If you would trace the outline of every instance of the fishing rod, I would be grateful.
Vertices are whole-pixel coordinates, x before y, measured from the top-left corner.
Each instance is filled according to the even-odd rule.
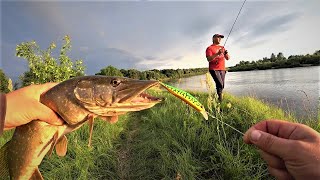
[[[246,1],[247,0],[244,0],[244,1],[240,9],[234,22],[230,30],[229,34],[228,34],[225,42],[223,47],[225,47],[227,41],[230,35],[237,20],[239,16],[244,5]]]

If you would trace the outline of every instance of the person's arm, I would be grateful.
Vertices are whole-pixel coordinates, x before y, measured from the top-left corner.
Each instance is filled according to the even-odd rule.
[[[318,132],[307,126],[302,124],[278,120],[267,120],[258,123],[250,128],[244,135],[244,142],[248,144],[254,144],[260,149],[260,153],[262,157],[268,165],[268,169],[271,175],[275,176],[278,179],[320,179],[320,135]]]
[[[2,93],[0,93],[0,135],[2,135],[4,128],[5,119],[6,111],[6,95]]]
[[[206,57],[208,62],[209,62],[213,61],[216,57],[222,54],[222,50],[221,49],[216,53],[214,55],[210,49],[207,49],[206,52]]]

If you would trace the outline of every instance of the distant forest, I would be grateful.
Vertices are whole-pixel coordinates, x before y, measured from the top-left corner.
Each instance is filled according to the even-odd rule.
[[[266,57],[260,60],[256,61],[240,61],[239,63],[232,67],[227,68],[229,72],[239,71],[260,70],[282,68],[287,68],[309,66],[316,66],[320,65],[320,49],[311,55],[310,54],[304,55],[292,55],[287,58],[280,51],[276,56],[273,52],[270,58]],[[148,80],[152,79],[156,80],[171,79],[186,77],[191,76],[204,74],[208,71],[208,67],[202,68],[178,69],[168,69],[158,70],[156,69],[144,71],[139,71],[135,69],[131,69],[127,70],[123,69],[120,70],[112,66],[108,66],[107,68],[101,69],[99,73],[96,73],[96,75],[121,76],[137,79],[144,80]]]
[[[232,72],[237,71],[261,70],[269,69],[288,68],[296,67],[311,66],[319,66],[320,64],[320,50],[315,51],[312,55],[308,54],[304,55],[292,55],[288,57],[289,58],[284,57],[283,53],[279,52],[277,56],[273,53],[272,53],[270,58],[265,57],[265,58],[255,61],[241,61],[233,67],[228,67],[228,71]]]
[[[108,66],[107,68],[101,69],[99,73],[96,73],[96,75],[118,76],[128,77],[130,78],[144,80],[158,80],[173,79],[192,76],[197,75],[205,74],[208,70],[208,68],[202,68],[182,69],[168,69],[158,70],[156,69],[143,71],[139,71],[135,69],[130,69],[126,70],[124,69],[120,69],[120,70],[112,66]]]

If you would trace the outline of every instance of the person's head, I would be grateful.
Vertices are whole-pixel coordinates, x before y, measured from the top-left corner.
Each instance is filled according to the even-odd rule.
[[[224,35],[218,34],[214,34],[212,38],[213,43],[216,44],[220,44],[221,38],[224,38]]]

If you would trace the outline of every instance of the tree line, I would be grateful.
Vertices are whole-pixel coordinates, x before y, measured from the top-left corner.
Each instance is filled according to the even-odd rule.
[[[228,71],[232,72],[233,71],[239,71],[260,70],[270,69],[287,68],[297,67],[310,66],[319,66],[320,64],[320,50],[316,50],[313,54],[299,55],[292,55],[287,58],[285,57],[284,56],[282,52],[277,53],[277,57],[273,52],[270,57],[270,58],[265,57],[262,59],[255,61],[241,61],[233,67],[228,67]]]
[[[134,69],[127,69],[129,70],[123,69],[118,69],[115,67],[111,66],[107,66],[106,68],[101,69],[99,73],[96,73],[96,75],[117,76],[143,80],[156,80],[173,79],[191,76],[203,74],[207,72],[209,68],[202,68],[182,69],[164,69],[160,70],[156,69],[141,71]]]

